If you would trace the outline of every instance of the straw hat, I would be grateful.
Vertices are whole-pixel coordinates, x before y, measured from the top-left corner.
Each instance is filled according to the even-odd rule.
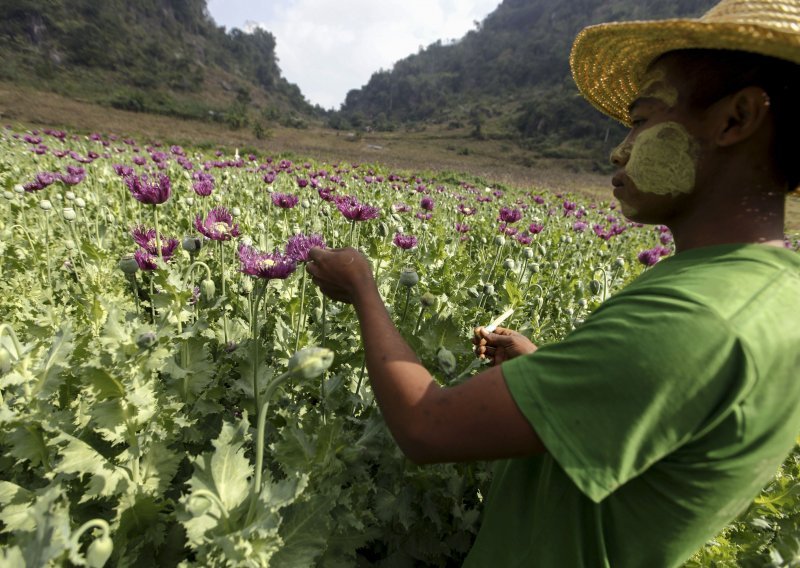
[[[625,124],[629,124],[628,108],[639,92],[641,80],[649,65],[663,53],[681,49],[719,49],[745,51],[783,59],[800,64],[800,0],[723,0],[699,19],[672,19],[656,21],[639,21],[612,23],[589,26],[579,33],[573,45],[570,60],[573,76],[581,93],[598,109]]]

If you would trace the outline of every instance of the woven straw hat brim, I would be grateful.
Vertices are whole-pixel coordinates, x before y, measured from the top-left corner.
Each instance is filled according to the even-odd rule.
[[[745,51],[783,59],[800,64],[800,22],[796,23],[795,31],[783,31],[764,26],[725,22],[708,22],[686,19],[638,21],[603,24],[587,27],[576,37],[570,57],[570,63],[574,79],[581,93],[600,111],[629,126],[629,107],[640,90],[642,77],[651,63],[665,52],[683,49],[715,49]]]

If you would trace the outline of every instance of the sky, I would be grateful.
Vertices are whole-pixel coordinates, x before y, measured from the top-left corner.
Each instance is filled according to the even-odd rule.
[[[283,76],[290,82],[298,85],[307,100],[326,109],[339,109],[348,91],[364,86],[375,71],[391,69],[394,63],[441,39],[443,43],[461,38],[500,4],[499,0],[208,0],[209,12],[217,25],[245,30],[251,25],[258,24],[276,37],[276,53]]]

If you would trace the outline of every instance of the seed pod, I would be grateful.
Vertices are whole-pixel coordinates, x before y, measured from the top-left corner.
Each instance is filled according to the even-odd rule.
[[[230,212],[233,217],[238,217],[241,215],[241,211],[239,207],[233,207]]]
[[[483,290],[485,295],[491,296],[495,294],[495,289],[493,285],[491,284],[485,284]]]
[[[300,204],[303,209],[309,209],[311,205],[309,200],[308,199],[305,199],[301,200]]]
[[[420,302],[423,306],[427,308],[435,306],[437,299],[433,294],[429,292],[425,292],[420,298]]]
[[[456,359],[453,353],[444,347],[440,347],[437,353],[437,360],[440,367],[443,372],[448,375],[452,374],[456,369]]]
[[[44,211],[49,211],[52,209],[52,205],[50,201],[45,199],[39,202],[39,207]]]
[[[70,222],[75,220],[76,218],[76,214],[75,210],[71,207],[64,207],[62,211],[63,218],[67,221]]]
[[[592,280],[590,283],[589,287],[592,294],[593,295],[598,295],[602,290],[602,283],[597,280]]]
[[[252,292],[253,288],[253,283],[251,278],[245,278],[240,281],[239,290],[241,295],[248,295]]]
[[[75,243],[72,239],[67,239],[64,244],[66,249],[71,251],[75,249],[76,248],[76,244]]]
[[[113,541],[105,533],[102,536],[96,539],[89,545],[86,556],[87,565],[91,568],[103,568],[103,567],[110,557],[113,551]]]
[[[185,202],[188,206],[192,206],[194,203],[194,199],[192,196],[188,196],[185,198]]]
[[[546,247],[542,245],[538,245],[537,247],[537,251],[540,257],[542,257],[546,256],[547,251]]]
[[[503,246],[505,243],[505,238],[503,235],[499,235],[494,238],[494,242],[499,248],[499,246]]]
[[[504,261],[503,265],[506,270],[514,270],[515,266],[515,262],[513,258],[506,258]]]
[[[200,287],[201,294],[202,298],[206,301],[210,301],[214,298],[215,294],[215,284],[213,280],[209,279],[206,279],[201,282]]]
[[[3,192],[3,197],[8,200],[10,200],[14,199],[14,194],[11,192],[6,190],[6,191]]]
[[[203,243],[202,239],[200,237],[192,236],[185,236],[182,240],[182,248],[187,251],[191,253],[199,251],[202,247]]]
[[[540,265],[537,263],[532,263],[528,266],[528,269],[532,274],[536,274],[540,272]]]
[[[241,238],[241,244],[247,247],[249,247],[253,246],[253,240],[249,236],[245,236]]]
[[[155,333],[151,331],[140,333],[136,340],[137,346],[141,349],[147,349],[151,347],[155,343],[157,338]]]
[[[75,200],[76,196],[74,192],[72,191],[67,191],[65,194],[65,198],[68,200],[72,201]]]
[[[582,298],[578,300],[578,306],[583,309],[584,307],[585,309],[588,303],[586,299],[584,298]]]
[[[86,207],[86,203],[84,199],[78,196],[75,200],[75,205],[81,209]]]
[[[301,376],[305,379],[312,379],[322,374],[329,368],[333,361],[334,354],[331,350],[324,348],[311,346],[313,347],[307,347],[295,353],[290,359],[288,365],[288,371]]]
[[[419,277],[416,271],[412,268],[404,268],[401,273],[399,279],[399,283],[405,287],[410,288],[416,285],[419,281]]]
[[[560,267],[560,263],[557,261],[553,261],[551,265],[551,266],[554,271],[558,271]]]
[[[613,267],[617,269],[620,269],[625,267],[625,260],[621,257],[617,257],[613,263]]]
[[[139,269],[138,264],[133,254],[128,253],[123,255],[120,259],[118,263],[118,267],[121,271],[127,275],[132,275],[136,273]]]
[[[524,258],[529,259],[527,260],[533,259],[534,255],[533,249],[529,247],[525,247],[523,250],[523,254]]]

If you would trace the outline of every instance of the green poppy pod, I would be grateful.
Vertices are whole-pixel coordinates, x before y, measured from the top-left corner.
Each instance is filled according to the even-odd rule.
[[[515,260],[512,258],[506,258],[504,261],[503,265],[506,270],[514,270],[514,269],[516,265]]]
[[[485,294],[491,296],[495,294],[495,289],[493,285],[491,284],[486,284],[483,289],[484,293]]]
[[[76,214],[75,210],[71,207],[64,207],[62,211],[62,215],[65,220],[69,222],[74,221],[76,218]]]
[[[437,298],[433,294],[429,292],[425,292],[420,298],[421,305],[427,308],[434,307],[437,302]]]
[[[437,361],[441,369],[445,374],[449,375],[455,372],[457,363],[454,354],[449,350],[441,346],[437,353]]]
[[[331,350],[324,348],[312,346],[313,347],[307,347],[295,353],[290,359],[288,365],[288,372],[299,375],[306,379],[311,379],[317,377],[325,372],[333,362],[334,354]]]
[[[49,211],[52,209],[52,205],[50,201],[45,199],[39,202],[39,207],[44,211]]]
[[[182,248],[187,251],[191,253],[199,251],[202,247],[203,242],[200,237],[192,236],[185,236],[182,240]]]
[[[113,549],[113,540],[106,534],[104,534],[96,539],[89,545],[86,556],[86,564],[91,568],[102,568],[111,556]]]
[[[205,301],[209,301],[213,299],[215,295],[215,284],[213,280],[209,279],[206,279],[201,282],[200,287],[201,296]]]
[[[401,273],[399,279],[399,283],[405,287],[410,288],[416,285],[419,281],[419,277],[416,271],[412,268],[404,268]]]
[[[533,249],[529,247],[525,247],[523,250],[523,257],[528,260],[533,259],[534,255]]]
[[[505,238],[503,235],[499,235],[494,238],[494,243],[498,246],[503,246],[505,243]]]
[[[6,373],[11,369],[12,358],[9,352],[4,346],[0,346],[0,376]]]
[[[157,337],[155,333],[151,331],[140,333],[136,340],[137,346],[141,349],[148,349],[156,343]]]
[[[123,255],[118,262],[118,267],[121,271],[127,275],[133,275],[139,270],[139,266],[133,254],[128,253]]]

